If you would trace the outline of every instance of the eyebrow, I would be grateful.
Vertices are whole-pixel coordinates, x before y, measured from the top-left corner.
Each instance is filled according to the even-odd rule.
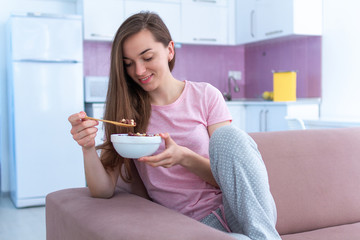
[[[153,49],[149,48],[147,49],[146,49],[139,54],[139,56],[144,54],[149,51]],[[123,58],[126,59],[130,59],[124,56]]]

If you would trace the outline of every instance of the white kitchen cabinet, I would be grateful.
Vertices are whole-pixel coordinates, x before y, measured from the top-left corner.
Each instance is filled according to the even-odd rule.
[[[235,44],[235,29],[234,25],[235,19],[235,4],[234,0],[101,0],[79,0],[79,6],[78,7],[83,15],[84,27],[84,40],[112,41],[117,30],[121,24],[128,16],[141,11],[150,11],[158,13],[168,27],[173,40],[177,43],[217,45],[231,45]]]
[[[296,35],[322,35],[322,0],[243,0],[241,1],[236,1],[236,43],[241,44],[254,42],[281,37]]]
[[[243,103],[238,101],[227,101],[226,103],[229,110],[232,116],[232,120],[231,124],[245,131],[246,130],[245,125],[246,118],[245,117],[245,107]]]
[[[160,1],[138,0],[125,0],[125,4],[124,8],[125,12],[125,19],[131,15],[138,12],[143,11],[149,11],[157,13],[162,19],[168,28],[172,37],[175,42],[180,42],[181,20],[181,0],[166,0]]]
[[[196,44],[227,45],[230,42],[229,37],[229,28],[230,24],[229,19],[229,11],[228,0],[182,0],[182,11],[181,17],[182,21],[181,32],[182,36],[181,39],[181,43]]]
[[[236,14],[235,19],[235,31],[236,43],[241,44],[256,41],[255,34],[255,5],[256,1],[254,0],[243,0],[241,1],[236,1],[235,10]]]
[[[108,41],[112,41],[118,28],[124,20],[124,0],[82,0],[80,7],[82,10],[84,25],[84,39],[87,40]]]
[[[319,119],[319,101],[308,102],[310,101],[283,102],[269,102],[259,101],[257,102],[245,102],[246,126],[246,132],[256,132],[279,131],[288,130],[289,128],[287,117],[303,119]]]
[[[285,119],[286,113],[286,106],[272,106],[250,105],[246,105],[246,132],[261,132],[281,130],[287,130],[287,123]]]

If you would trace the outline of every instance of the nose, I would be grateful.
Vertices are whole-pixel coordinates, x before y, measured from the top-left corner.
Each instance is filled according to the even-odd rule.
[[[139,62],[137,63],[136,64],[136,68],[135,72],[136,70],[136,75],[140,76],[144,74],[146,70],[145,64],[143,62]]]

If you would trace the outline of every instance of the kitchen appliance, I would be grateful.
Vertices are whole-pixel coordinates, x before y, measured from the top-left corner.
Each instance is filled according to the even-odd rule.
[[[7,84],[8,88],[8,109],[10,136],[9,142],[10,148],[10,182],[11,198],[16,207],[25,207],[45,204],[45,198],[48,193],[61,189],[85,186],[85,179],[82,152],[80,147],[73,139],[70,133],[71,126],[68,120],[69,115],[84,110],[82,21],[80,16],[55,16],[44,14],[29,14],[11,15],[8,25],[8,67],[9,75]]]
[[[107,76],[86,76],[85,79],[85,110],[88,116],[95,117],[93,118],[103,119],[105,108],[105,104],[108,86],[108,82],[109,80]],[[95,138],[95,144],[98,145],[103,143],[104,139],[104,134],[103,123],[99,121],[99,125],[97,126],[98,130],[97,134]]]
[[[273,72],[273,101],[277,102],[286,101],[296,101],[296,78],[297,74],[296,71],[280,71],[278,72]]]

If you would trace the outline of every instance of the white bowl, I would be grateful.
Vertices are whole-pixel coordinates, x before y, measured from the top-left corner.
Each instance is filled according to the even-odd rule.
[[[137,159],[138,158],[151,155],[156,152],[160,145],[161,141],[161,136],[128,136],[128,134],[111,134],[111,141],[115,149],[119,155],[125,158]]]

